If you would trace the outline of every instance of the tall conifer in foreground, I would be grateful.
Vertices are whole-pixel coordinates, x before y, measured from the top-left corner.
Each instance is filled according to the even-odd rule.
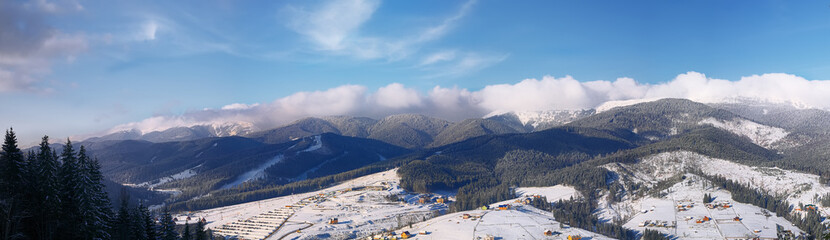
[[[6,131],[3,145],[0,151],[0,235],[5,239],[9,239],[20,235],[21,219],[25,215],[23,207],[24,200],[23,189],[26,185],[24,181],[24,170],[25,165],[23,153],[18,147],[16,137],[12,128]]]

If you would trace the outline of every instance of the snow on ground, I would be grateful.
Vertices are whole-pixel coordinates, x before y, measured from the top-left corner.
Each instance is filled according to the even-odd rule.
[[[267,161],[261,165],[249,171],[238,176],[236,180],[223,186],[221,189],[227,189],[236,186],[245,182],[264,177],[264,170],[272,166],[277,163],[281,162],[284,158],[284,154],[280,154]]]
[[[801,231],[785,219],[757,206],[735,202],[731,198],[731,194],[727,191],[713,188],[707,180],[692,174],[686,174],[686,179],[663,191],[664,197],[657,198],[649,196],[634,202],[636,213],[624,226],[641,232],[647,229],[656,230],[683,239],[708,239],[743,238],[748,239],[757,238],[777,238],[776,224],[781,226],[796,233]],[[703,204],[703,195],[707,192],[714,197],[714,204],[726,204],[730,207],[720,207],[710,208]],[[702,220],[706,217],[711,218],[711,220],[698,223],[698,220]],[[685,206],[680,211],[678,206]]]
[[[617,107],[621,107],[633,105],[646,102],[650,102],[659,100],[659,98],[648,98],[646,99],[637,99],[625,100],[607,101],[596,107],[596,113],[598,113],[606,111]]]
[[[707,124],[733,133],[737,135],[748,137],[753,143],[766,148],[770,148],[777,142],[786,137],[789,133],[785,130],[780,128],[764,125],[747,120],[737,118],[730,121],[725,121],[712,118],[707,118],[698,123],[702,125]]]
[[[145,187],[149,189],[153,189],[157,186],[173,181],[178,180],[185,179],[196,175],[197,173],[196,169],[202,166],[202,164],[194,167],[172,175],[171,176],[163,177],[158,179],[137,184],[124,184],[126,185],[138,187]]]
[[[317,239],[321,238],[338,239],[350,239],[378,233],[397,228],[408,222],[422,221],[448,209],[446,204],[433,203],[419,204],[419,195],[406,193],[398,185],[400,180],[395,169],[351,180],[323,190],[270,199],[254,202],[188,213],[177,216],[180,225],[188,215],[193,219],[206,218],[208,228],[217,230],[226,229],[235,229],[248,224],[256,224],[252,231],[261,233],[269,239]],[[280,228],[268,236],[266,231],[257,228],[267,226],[273,229]],[[393,201],[386,198],[392,195],[398,196],[405,201]],[[338,218],[338,224],[328,224],[330,218]],[[267,224],[263,221],[274,221],[274,224]]]
[[[509,210],[476,210],[460,212],[445,215],[405,227],[396,232],[399,234],[405,230],[414,235],[413,239],[474,239],[483,238],[489,234],[497,239],[566,239],[570,235],[578,235],[585,239],[612,239],[607,237],[581,229],[564,226],[564,228],[560,227],[560,223],[556,221],[551,213],[539,210],[533,207],[515,203]],[[555,236],[545,236],[543,231],[550,230],[554,232]],[[464,215],[469,215],[469,219],[464,219]]]
[[[678,151],[674,152],[657,154],[641,159],[637,164],[626,164],[614,163],[605,165],[609,170],[632,177],[631,180],[652,184],[665,180],[682,172],[687,168],[697,169],[708,175],[719,175],[728,179],[757,188],[776,196],[786,196],[788,201],[793,204],[803,203],[808,204],[818,204],[816,195],[821,196],[830,193],[830,187],[820,183],[818,175],[803,173],[777,168],[749,166],[721,159],[713,158],[689,151]]]
[[[546,197],[547,201],[552,202],[556,202],[560,200],[568,200],[572,198],[576,199],[581,197],[581,194],[574,188],[572,186],[556,185],[557,186],[545,187],[523,187],[515,189],[516,195],[521,196],[540,195]]]
[[[317,150],[321,148],[322,148],[322,144],[321,137],[320,135],[316,135],[313,140],[314,142],[314,144],[303,150],[298,152],[309,152]]]
[[[800,203],[820,205],[816,196],[821,196],[830,193],[830,189],[827,185],[821,184],[817,175],[796,172],[777,168],[761,167],[753,167],[716,158],[712,158],[688,151],[679,151],[675,152],[657,154],[641,159],[637,164],[628,164],[614,163],[603,166],[621,175],[621,179],[637,182],[652,186],[673,176],[678,176],[688,169],[696,169],[708,175],[718,175],[743,184],[747,184],[754,188],[762,190],[772,195],[784,197],[792,204],[796,205]],[[644,210],[649,210],[640,202],[647,201],[652,201],[651,205],[659,207],[661,202],[656,200],[640,199],[634,200],[627,196],[623,202],[609,203],[602,198],[599,204],[600,209],[597,214],[600,218],[608,220],[628,219]],[[734,211],[736,215],[747,216],[764,210],[750,205],[735,203]],[[702,199],[702,189],[693,189],[674,190],[674,200],[685,198],[676,196],[685,191],[689,194],[699,194],[687,198],[695,200]],[[730,199],[729,193],[717,193],[719,199]],[[743,223],[772,221],[767,219],[760,220],[751,218]],[[765,226],[756,225],[748,225],[752,231]],[[673,203],[671,198],[662,198],[663,202]],[[824,215],[828,215],[828,209],[820,208]]]

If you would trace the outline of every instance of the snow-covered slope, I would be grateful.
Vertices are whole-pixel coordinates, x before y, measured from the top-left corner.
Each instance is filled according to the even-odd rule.
[[[565,239],[569,236],[580,236],[584,239],[613,239],[581,229],[566,226],[562,227],[559,222],[554,219],[553,215],[549,212],[542,211],[533,207],[519,204],[515,204],[508,210],[476,210],[460,212],[445,215],[406,227],[400,230],[416,234],[414,239],[476,239],[480,237],[492,236],[496,239]],[[550,237],[543,234],[547,230],[551,230],[555,235]],[[466,214],[469,218],[463,219]]]
[[[575,235],[597,239],[611,239],[585,230],[560,225],[551,214],[510,200],[511,210],[474,210],[443,215],[448,209],[448,205],[434,201],[439,195],[409,193],[400,188],[397,168],[351,180],[323,190],[213,209],[192,212],[175,216],[182,225],[189,216],[194,221],[205,218],[208,227],[219,233],[229,236],[242,236],[251,239],[360,239],[394,231],[398,237],[404,230],[413,233],[415,239],[469,239],[491,235],[505,239],[548,239],[544,234],[545,230],[555,231],[559,238]],[[579,197],[579,193],[572,187],[566,186],[516,189],[520,196],[538,194],[547,196],[549,201]],[[419,203],[419,199],[425,196],[432,198],[431,203]],[[477,216],[469,219],[462,219],[465,214]],[[330,223],[335,217],[338,222]],[[420,234],[423,230],[428,234]],[[451,195],[448,200],[454,200]]]
[[[684,169],[696,169],[708,175],[718,175],[737,182],[749,185],[754,188],[760,189],[775,196],[785,196],[791,204],[817,204],[818,200],[814,196],[821,196],[830,193],[830,187],[820,183],[819,176],[812,174],[803,173],[777,168],[749,166],[721,159],[713,158],[692,152],[684,151],[673,152],[657,154],[644,158],[635,164],[627,164],[615,163],[604,165],[607,169],[626,176],[628,180],[650,184],[654,184],[684,172]]]
[[[224,185],[221,189],[226,189],[237,186],[242,183],[257,179],[263,178],[265,175],[265,169],[266,169],[280,162],[284,159],[284,154],[279,154],[264,163],[253,169],[238,176],[235,181]]]
[[[622,100],[608,101],[603,103],[596,107],[596,113],[600,113],[617,107],[621,107],[633,105],[640,103],[650,102],[655,101],[660,99],[658,98],[650,98],[646,99],[640,99]]]
[[[656,198],[649,196],[630,203],[636,214],[623,226],[643,232],[646,228],[675,236],[681,239],[729,239],[744,238],[749,239],[758,238],[769,239],[777,237],[776,224],[796,233],[801,231],[785,219],[773,213],[759,207],[733,201],[729,192],[714,188],[707,180],[691,174],[687,174],[685,179],[663,191],[663,197]],[[729,207],[721,207],[709,208],[702,202],[704,194],[711,194],[714,198],[714,204],[725,204]],[[705,217],[711,218],[713,220],[697,223]],[[661,226],[665,222],[666,226]]]
[[[767,148],[771,148],[774,144],[783,139],[789,134],[785,129],[769,126],[757,123],[744,119],[737,118],[730,121],[719,120],[714,118],[708,118],[701,121],[699,124],[707,124],[733,133],[737,135],[744,136],[748,138],[757,145]]]
[[[596,112],[592,109],[584,109],[582,110],[559,110],[537,111],[524,111],[502,112],[494,112],[487,115],[483,118],[498,119],[513,119],[530,130],[536,131],[563,125],[571,122],[594,114]]]
[[[582,197],[580,193],[572,186],[556,185],[557,186],[543,187],[521,187],[515,189],[515,193],[519,196],[523,196],[538,195],[545,196],[549,202],[555,202],[561,200],[577,199]]]
[[[398,228],[409,222],[422,221],[448,209],[446,204],[432,203],[418,204],[419,195],[405,192],[398,185],[400,180],[395,169],[351,180],[323,190],[225,207],[194,212],[177,216],[182,224],[188,215],[193,219],[205,218],[208,223],[207,227],[221,231],[225,229],[232,229],[250,221],[263,221],[268,216],[276,216],[282,214],[283,218],[269,218],[276,223],[269,225],[272,232],[264,235],[268,239],[317,239],[321,238],[336,239],[351,239],[368,236]],[[339,223],[333,224],[328,223],[331,218],[337,218]],[[390,196],[395,196],[403,201],[396,201]],[[226,230],[224,234],[230,234],[230,230]]]
[[[195,176],[197,173],[196,169],[202,166],[201,164],[194,167],[172,175],[170,176],[164,177],[151,181],[141,183],[137,184],[124,184],[127,185],[137,187],[144,187],[150,189],[152,189],[160,185],[173,181],[189,178]]]

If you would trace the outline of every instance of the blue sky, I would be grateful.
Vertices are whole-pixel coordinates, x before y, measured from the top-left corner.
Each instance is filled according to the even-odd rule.
[[[830,1],[520,1],[395,1],[353,0],[244,2],[240,1],[11,1],[0,2],[0,121],[0,126],[15,127],[24,142],[34,142],[43,134],[60,137],[97,133],[158,116],[190,123],[206,109],[219,109],[232,103],[259,104],[257,114],[283,115],[287,117],[265,120],[277,125],[306,115],[349,114],[374,116],[411,111],[455,119],[497,111],[593,107],[599,102],[643,97],[622,93],[670,83],[700,73],[703,79],[722,79],[737,83],[748,76],[784,72],[788,77],[810,82],[830,78]],[[599,100],[554,99],[541,105],[528,108],[490,104],[482,97],[503,84],[521,90],[520,82],[528,78],[560,90],[573,81],[583,83],[601,80],[610,83],[622,78],[631,78],[638,89],[629,91],[615,86]],[[338,109],[291,112],[295,108],[331,105],[349,91],[356,91],[356,105],[378,102],[389,111],[371,111],[363,107],[348,105]],[[457,110],[429,110],[445,104],[436,99],[436,85],[464,99],[460,115],[442,114]],[[318,92],[325,103],[300,97]],[[527,102],[516,101],[517,106],[528,106]],[[826,100],[805,98],[804,102]]]

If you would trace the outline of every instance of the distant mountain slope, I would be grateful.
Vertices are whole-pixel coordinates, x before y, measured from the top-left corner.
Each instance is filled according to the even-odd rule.
[[[290,141],[299,138],[325,133],[332,133],[346,136],[375,139],[406,148],[415,149],[438,146],[467,139],[473,137],[489,134],[498,134],[524,132],[524,130],[517,130],[498,121],[487,119],[470,119],[455,123],[440,119],[416,114],[402,114],[387,117],[380,120],[375,120],[370,118],[341,116],[317,118],[305,118],[279,128],[247,134],[247,137],[270,144]]]
[[[395,115],[384,118],[379,121],[371,127],[369,138],[376,139],[396,145],[408,148],[419,148],[427,146],[435,140],[433,138],[443,131],[450,125],[450,121],[414,114],[403,114],[401,115]]]
[[[583,110],[561,110],[539,111],[517,111],[499,114],[494,114],[484,118],[501,122],[523,132],[539,131],[559,126],[587,117],[596,113],[595,109],[587,109]]]
[[[434,147],[441,146],[479,136],[496,134],[517,133],[521,133],[526,132],[514,128],[501,122],[489,119],[470,119],[459,122],[453,123],[448,126],[435,137],[433,142],[429,146]]]
[[[655,101],[614,108],[570,123],[566,126],[573,126],[602,129],[617,130],[621,129],[631,131],[643,137],[652,141],[662,140],[690,129],[697,128],[703,120],[711,118],[719,120],[731,120],[739,116],[728,111],[711,107],[707,105],[684,99],[662,99]]]
[[[144,133],[136,129],[120,131],[103,136],[90,138],[83,140],[86,142],[97,142],[119,140],[140,140],[152,142],[161,142],[186,141],[212,137],[222,137],[248,134],[254,131],[252,124],[243,122],[229,123],[220,124],[198,125],[187,127],[175,127],[159,131],[155,131]]]
[[[212,138],[181,142],[154,143],[143,141],[112,141],[88,144],[89,152],[101,160],[103,173],[108,177],[117,181],[134,184],[139,187],[162,189],[177,189],[183,198],[194,197],[216,189],[237,187],[243,184],[280,184],[343,172],[407,153],[406,149],[375,140],[347,137],[329,133],[278,144],[267,144],[255,140],[239,137]]]

